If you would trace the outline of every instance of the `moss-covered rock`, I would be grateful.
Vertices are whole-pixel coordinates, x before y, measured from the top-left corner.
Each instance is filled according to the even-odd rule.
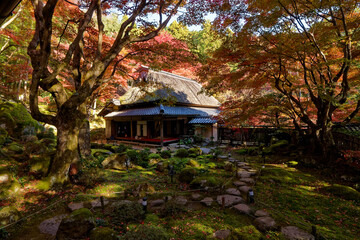
[[[180,158],[184,158],[188,157],[189,153],[187,149],[178,149],[175,154],[175,156]]]
[[[127,155],[123,153],[114,153],[109,156],[102,162],[102,166],[105,168],[111,168],[123,170],[126,169],[125,163]]]
[[[212,188],[220,186],[221,182],[218,181],[215,177],[209,176],[200,176],[198,177],[197,177],[193,180],[190,183],[190,188],[195,189],[201,188],[205,188],[207,187]]]
[[[183,168],[180,173],[178,178],[180,182],[185,183],[189,183],[194,180],[194,178],[198,175],[198,171],[194,168]]]
[[[0,224],[2,225],[6,225],[13,222],[17,221],[20,217],[20,214],[18,210],[14,207],[10,206],[5,206],[7,207],[3,207],[0,211]]]
[[[192,167],[200,167],[199,161],[198,163],[196,160],[190,159],[187,164],[188,165]]]
[[[108,227],[97,227],[93,229],[92,229],[90,233],[90,240],[115,240],[117,239],[117,235],[116,231]]]
[[[20,154],[24,152],[24,146],[18,143],[14,142],[10,143],[7,147],[7,148],[9,152],[9,153],[14,154]]]
[[[47,171],[48,170],[51,159],[51,157],[42,155],[43,156],[33,157],[31,158],[29,162],[30,168],[30,172],[34,174],[39,176],[43,176]]]
[[[352,200],[360,202],[360,192],[348,186],[340,185],[338,184],[334,184],[334,185],[322,188],[321,191],[333,194],[334,195],[347,200]]]
[[[0,122],[4,123],[5,127],[8,132],[12,137],[19,138],[23,135],[33,135],[37,132],[43,130],[43,126],[31,117],[30,113],[27,110],[22,104],[13,102],[5,102],[0,104]]]
[[[86,208],[83,208],[76,210],[73,212],[68,216],[61,221],[56,237],[56,239],[60,240],[71,239],[83,239],[87,238],[90,234],[90,232],[95,226],[95,222],[94,217],[90,210]]]

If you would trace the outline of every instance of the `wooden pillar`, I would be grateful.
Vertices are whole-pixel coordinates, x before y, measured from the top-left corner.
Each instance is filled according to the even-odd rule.
[[[163,146],[164,137],[164,133],[163,126],[164,125],[163,122],[163,118],[161,118],[160,121],[160,136],[161,146]]]
[[[130,122],[131,124],[130,128],[131,132],[131,141],[133,138],[133,122],[132,118]]]

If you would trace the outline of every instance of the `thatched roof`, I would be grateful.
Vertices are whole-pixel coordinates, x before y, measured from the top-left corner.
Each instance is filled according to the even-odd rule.
[[[139,103],[161,101],[165,103],[169,102],[170,104],[209,107],[218,107],[220,104],[218,100],[211,96],[209,96],[202,92],[202,86],[197,82],[191,79],[187,78],[163,71],[148,70],[146,75],[142,78],[132,87],[120,98],[120,105],[130,105]]]

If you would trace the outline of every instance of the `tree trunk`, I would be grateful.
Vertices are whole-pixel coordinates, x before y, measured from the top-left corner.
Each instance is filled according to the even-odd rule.
[[[321,156],[321,160],[323,164],[327,164],[336,160],[337,154],[337,150],[332,134],[332,127],[330,126],[325,126],[319,129],[312,129],[311,134],[311,143],[310,141],[312,152],[315,154],[320,154]]]
[[[86,119],[81,127],[79,134],[79,145],[80,153],[81,157],[86,157],[91,155],[91,151],[90,132],[90,126],[89,121],[90,120]]]
[[[68,175],[68,171],[71,163],[79,162],[79,153],[78,142],[79,144],[78,138],[80,129],[79,124],[72,123],[70,124],[64,121],[59,121],[59,123],[57,126],[57,150],[53,160],[50,166],[50,170],[48,176],[52,185],[56,184],[63,185],[69,181]]]

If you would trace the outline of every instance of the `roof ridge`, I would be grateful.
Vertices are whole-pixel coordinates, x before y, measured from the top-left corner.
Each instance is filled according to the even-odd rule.
[[[161,70],[162,71],[160,71],[150,70],[155,73],[160,73],[166,75],[172,76],[180,79],[183,80],[197,83],[197,84],[201,85],[200,83],[195,80],[185,77],[172,73]]]

